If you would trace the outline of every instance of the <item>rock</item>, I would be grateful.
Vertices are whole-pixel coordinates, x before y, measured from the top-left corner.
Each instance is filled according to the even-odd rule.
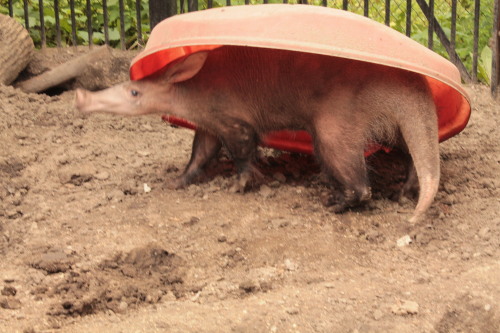
[[[79,271],[83,273],[87,273],[91,271],[91,265],[88,263],[76,263],[75,266],[76,269],[77,267]]]
[[[30,264],[33,268],[45,271],[48,274],[53,274],[68,271],[73,263],[72,259],[62,251],[58,250],[54,250],[40,255]]]
[[[15,277],[14,277],[16,273],[8,272],[3,272],[1,279],[6,283],[12,283],[16,281]]]
[[[80,118],[76,118],[78,119],[74,119],[72,123],[73,127],[77,129],[82,129],[84,125],[84,123],[82,119]]]
[[[169,292],[167,293],[161,297],[162,300],[166,302],[172,302],[177,301],[177,297],[171,292]]]
[[[332,289],[336,288],[336,286],[335,282],[326,282],[324,285],[324,287],[328,289]]]
[[[61,184],[71,184],[76,186],[80,186],[84,183],[91,181],[93,179],[93,175],[89,173],[74,171],[62,171],[59,173],[59,177]]]
[[[405,301],[401,304],[397,304],[392,306],[391,309],[392,313],[403,316],[408,315],[414,315],[418,314],[419,310],[419,304],[413,301]]]
[[[409,245],[412,241],[411,237],[408,235],[406,235],[400,238],[396,241],[396,245],[399,247],[403,247]]]
[[[153,132],[154,130],[152,126],[148,123],[144,124],[142,124],[141,129],[144,131],[149,132]]]
[[[454,185],[449,183],[445,183],[443,187],[444,187],[444,191],[448,194],[451,194],[456,192],[457,191],[457,187]]]
[[[259,283],[261,291],[266,292],[272,290],[273,286],[272,282],[270,281],[260,281],[260,283]]]
[[[16,288],[11,286],[6,286],[2,289],[1,294],[4,296],[15,296],[17,292]]]
[[[269,183],[268,184],[269,187],[274,188],[279,188],[281,183],[279,181],[275,180],[276,181],[273,181]]]
[[[201,292],[197,292],[195,295],[190,298],[190,301],[195,302],[199,302],[201,294]]]
[[[446,196],[440,201],[444,204],[451,206],[457,203],[457,199],[455,195],[454,194],[450,194]]]
[[[372,243],[379,244],[377,243],[381,243],[385,241],[385,236],[380,231],[373,229],[371,229],[367,231],[365,235],[366,240]]]
[[[165,172],[167,173],[171,173],[178,172],[179,170],[178,166],[170,165],[166,167]]]
[[[11,297],[5,297],[1,299],[0,300],[0,307],[4,309],[14,310],[19,309],[20,309],[22,305],[20,301],[18,299]]]
[[[490,228],[486,227],[482,227],[478,233],[478,235],[481,239],[488,240],[490,239]]]
[[[289,225],[290,224],[288,220],[282,217],[280,217],[275,219],[274,219],[270,221],[270,223],[273,229],[276,229],[285,227]]]
[[[464,250],[461,255],[461,259],[464,261],[467,261],[471,259],[472,255],[472,253],[466,250]]]
[[[272,189],[268,186],[264,184],[265,185],[261,185],[259,192],[259,194],[263,197],[267,199],[268,198],[272,197],[274,193]]]
[[[298,268],[298,264],[297,264],[289,259],[285,259],[284,264],[286,270],[291,271],[296,271]]]
[[[431,233],[424,231],[422,232],[420,232],[415,235],[415,239],[416,243],[423,245],[425,245],[429,243],[433,238]]]
[[[7,211],[6,212],[6,216],[10,219],[16,219],[22,216],[22,212],[16,209],[11,209]]]
[[[120,202],[122,201],[125,196],[124,192],[118,189],[114,189],[106,195],[107,199],[115,203]]]
[[[152,291],[152,294],[148,294],[146,297],[146,302],[151,303],[151,304],[159,302],[162,299],[163,293],[161,290],[155,290],[157,291]]]
[[[143,184],[137,182],[133,180],[128,180],[130,181],[126,181],[120,186],[123,193],[127,195],[136,195],[141,191],[143,190]]]
[[[127,302],[121,301],[118,306],[117,309],[118,312],[121,313],[125,312],[127,310],[128,306]]]
[[[278,182],[282,183],[286,183],[286,177],[283,173],[279,172],[275,172],[277,173],[273,174],[273,178],[277,180]]]
[[[381,310],[377,309],[373,312],[373,318],[378,321],[379,320],[383,317],[383,312]]]
[[[248,280],[241,283],[240,282],[239,289],[245,292],[246,293],[252,293],[258,290],[259,289],[259,285],[253,281],[252,280]]]
[[[194,216],[190,218],[190,220],[183,223],[181,224],[186,227],[190,227],[195,225],[199,223],[200,222],[200,218]]]
[[[110,176],[110,174],[106,171],[102,171],[97,173],[93,176],[98,180],[107,180]]]

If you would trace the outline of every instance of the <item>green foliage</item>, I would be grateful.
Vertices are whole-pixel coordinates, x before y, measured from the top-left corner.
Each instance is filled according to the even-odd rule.
[[[137,23],[136,6],[134,0],[124,0],[124,31],[125,43],[127,48],[136,47],[144,42],[137,40]],[[105,44],[104,12],[101,0],[91,0],[92,44]],[[107,0],[108,18],[108,29],[110,45],[114,47],[120,47],[120,32],[121,26],[120,21],[119,0]],[[87,23],[86,0],[75,0],[75,16],[77,45],[89,45],[89,37]],[[71,10],[70,9],[69,0],[59,0],[59,17],[61,33],[61,43],[63,46],[72,45]],[[44,1],[43,11],[47,46],[57,46],[56,27],[56,21],[53,1]],[[28,10],[30,33],[36,45],[41,46],[39,5],[39,1],[31,1]],[[149,33],[149,4],[148,0],[141,0],[141,24],[143,39],[146,40]],[[25,25],[23,4],[23,0],[13,0],[13,12],[14,16],[21,24]],[[8,14],[7,0],[0,0],[0,13],[4,14]]]
[[[489,46],[485,46],[482,51],[480,55],[480,60],[478,68],[478,79],[488,84],[490,84],[491,80],[492,66],[492,51],[490,47]]]
[[[457,7],[456,32],[456,42],[455,50],[459,57],[471,72],[473,59],[474,33],[474,12],[475,0],[459,0]],[[484,82],[488,82],[491,75],[491,56],[488,57],[487,50],[489,50],[488,43],[492,33],[494,0],[480,0],[480,11],[478,51],[480,55],[478,59],[478,78]],[[426,46],[428,45],[428,22],[424,14],[421,10],[416,1],[412,1],[411,26],[411,38]],[[451,35],[452,18],[451,11],[451,0],[435,1],[434,15],[441,26],[449,40]],[[406,6],[407,2],[402,0],[391,0],[391,9],[390,26],[401,33],[406,33]],[[383,23],[385,20],[385,0],[370,0],[369,17]],[[449,59],[450,57],[435,33],[433,36],[433,50],[439,54]],[[350,0],[348,4],[357,4],[357,13],[362,14],[362,1]]]
[[[474,27],[474,0],[459,0],[457,9],[456,34],[456,52],[469,70],[472,68],[472,59],[474,39],[473,33]],[[478,78],[484,82],[488,82],[491,75],[491,50],[488,46],[488,42],[491,35],[493,16],[493,0],[480,0],[481,10],[479,30],[479,41]],[[125,18],[124,28],[126,48],[140,47],[144,42],[137,40],[137,26],[135,0],[124,0]],[[428,46],[428,22],[416,2],[412,0],[411,27],[411,38],[424,45]],[[91,0],[92,40],[93,44],[101,44],[105,43],[103,9],[101,0]],[[75,0],[75,11],[77,44],[82,45],[89,44],[89,35],[87,29],[86,0]],[[108,0],[107,4],[109,20],[109,36],[110,44],[115,47],[120,47],[120,33],[119,0]],[[406,33],[406,0],[390,0],[390,26],[402,33]],[[69,7],[69,0],[60,0],[59,9],[62,45],[72,45],[71,15]],[[47,46],[56,46],[55,14],[53,1],[44,1],[44,18]],[[451,33],[451,0],[440,0],[435,2],[435,16],[448,37]],[[28,11],[30,31],[36,45],[41,45],[39,10],[37,1],[31,0]],[[381,23],[385,23],[385,0],[369,0],[368,16]],[[144,41],[149,35],[149,0],[141,0],[141,27]],[[24,24],[23,0],[13,0],[14,17]],[[348,0],[348,11],[363,15],[364,9],[362,0]],[[436,35],[433,36],[434,51],[448,58],[448,54]],[[327,0],[327,7],[342,8],[343,0]],[[187,0],[177,0],[178,13],[187,11]],[[0,0],[0,13],[8,14],[7,0]],[[212,0],[212,7],[219,7],[226,6],[228,0]],[[199,0],[199,8],[205,10],[208,6],[208,0]],[[231,5],[244,5],[246,0],[230,0]],[[323,5],[323,0],[309,0],[308,3],[314,5]],[[263,0],[249,0],[249,4],[263,4]],[[283,0],[269,0],[268,3],[283,3]],[[301,2],[298,0],[287,0],[291,4]]]

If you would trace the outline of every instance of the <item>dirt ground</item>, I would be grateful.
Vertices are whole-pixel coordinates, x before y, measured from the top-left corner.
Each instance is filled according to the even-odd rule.
[[[392,202],[389,195],[403,183],[398,153],[379,153],[371,158],[375,200],[366,208],[336,216],[323,206],[320,199],[327,189],[312,157],[263,149],[259,169],[267,176],[262,187],[241,195],[230,190],[236,172],[224,152],[207,172],[207,177],[183,190],[168,190],[164,181],[178,176],[189,160],[193,131],[168,126],[157,116],[130,118],[102,115],[81,116],[74,110],[72,90],[55,96],[27,94],[10,86],[0,86],[0,332],[451,332],[500,332],[500,104],[492,99],[486,86],[469,86],[473,110],[469,125],[461,134],[441,144],[442,178],[439,192],[426,221],[413,228],[405,222],[414,207],[415,201]],[[115,80],[124,79],[131,54],[124,55],[113,70]],[[61,62],[71,55],[64,51],[46,56],[45,61]],[[413,242],[402,247],[396,242],[407,235]],[[104,76],[94,71],[89,81]]]

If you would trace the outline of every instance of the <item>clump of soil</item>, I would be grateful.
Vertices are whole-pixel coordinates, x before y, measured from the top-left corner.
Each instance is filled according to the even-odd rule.
[[[49,314],[53,316],[59,315],[82,316],[109,311],[120,313],[144,303],[152,304],[160,301],[169,293],[173,294],[173,299],[182,297],[186,287],[183,280],[185,264],[181,258],[161,248],[151,245],[141,248],[136,248],[128,253],[119,253],[111,258],[105,260],[95,267],[88,267],[75,264],[75,260],[71,260],[68,255],[63,252],[53,251],[45,253],[32,263],[32,267],[44,271],[48,274],[65,273],[65,278],[55,284],[41,285],[33,293],[38,298],[46,297],[56,299],[50,307]]]

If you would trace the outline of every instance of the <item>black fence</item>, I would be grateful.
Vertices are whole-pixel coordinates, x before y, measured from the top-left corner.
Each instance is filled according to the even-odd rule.
[[[497,89],[499,78],[499,0],[307,0],[279,0],[280,3],[298,3],[332,7],[350,11],[366,16],[390,26],[445,56],[457,66],[464,82],[474,82],[479,80],[491,84],[493,93]],[[152,28],[164,18],[181,13],[215,7],[234,5],[247,5],[259,3],[277,3],[277,0],[108,0],[53,0],[49,1],[7,0],[0,0],[1,8],[0,13],[5,13],[20,20],[30,32],[37,45],[41,47],[53,46],[106,44],[124,49],[142,47],[147,39]]]

